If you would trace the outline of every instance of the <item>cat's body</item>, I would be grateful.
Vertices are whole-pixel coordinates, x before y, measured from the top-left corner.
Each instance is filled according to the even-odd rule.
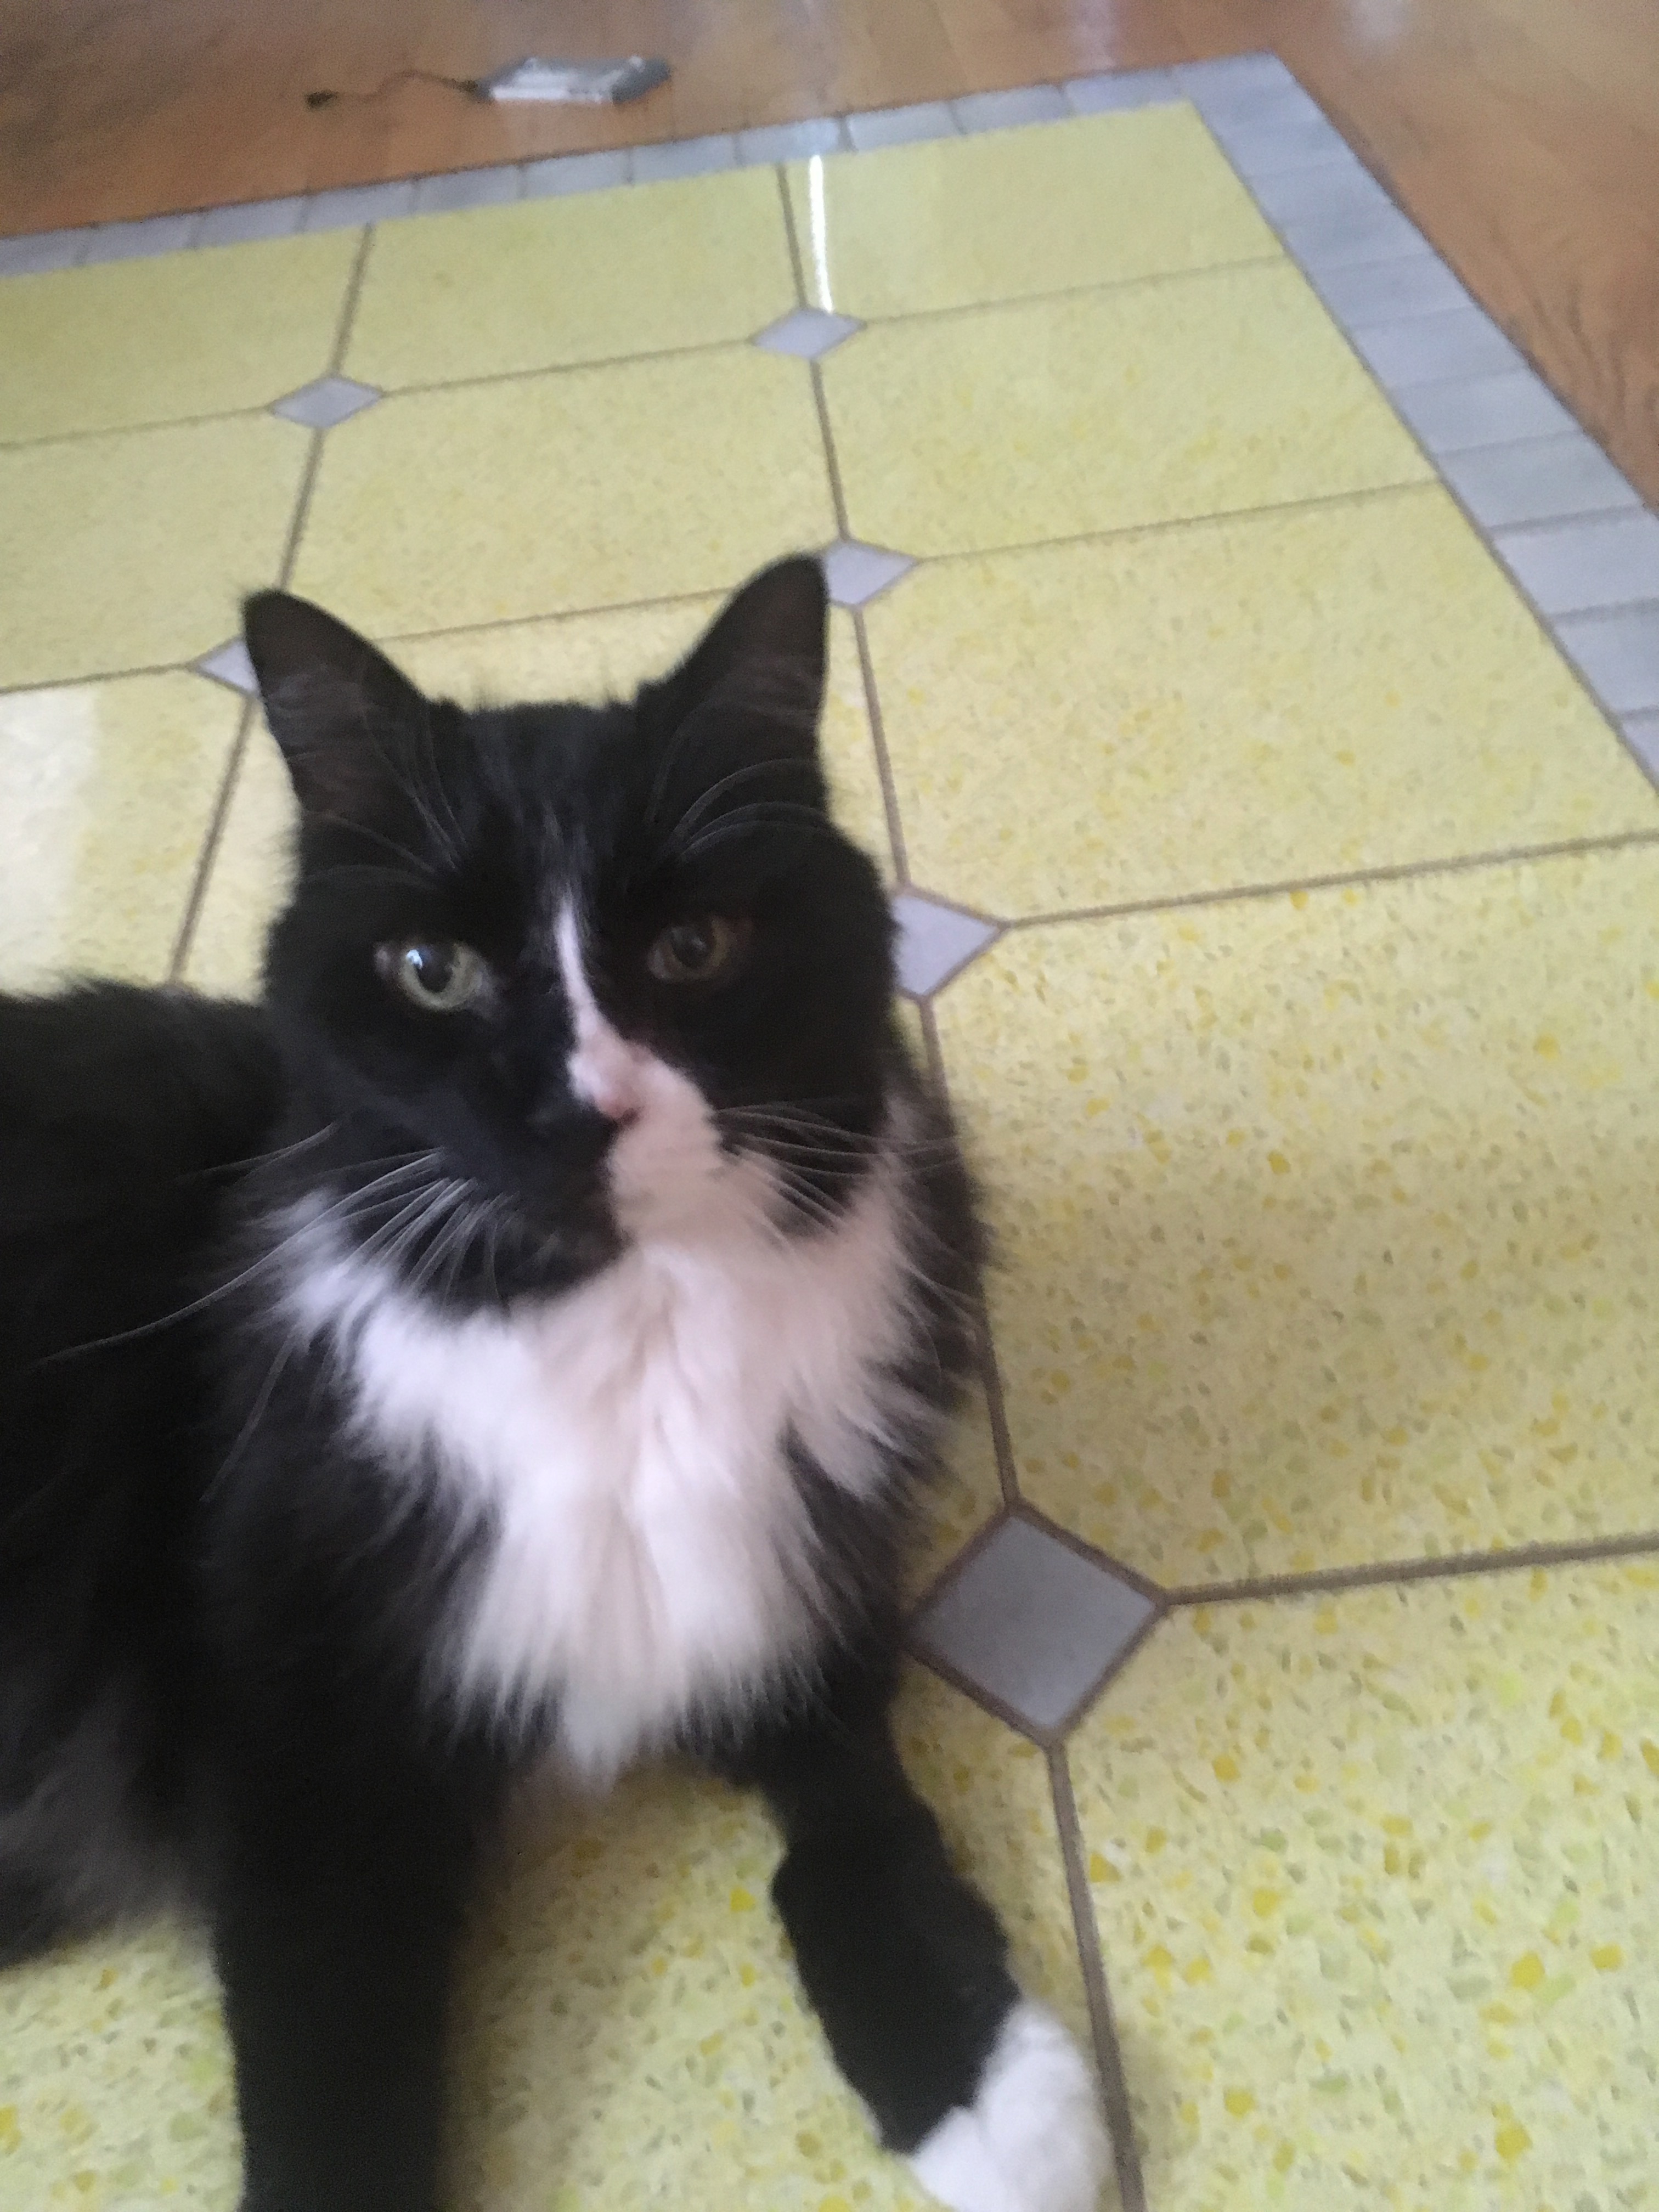
[[[994,1917],[951,1872],[888,1736],[904,1534],[970,1356],[977,1249],[971,1198],[951,1140],[893,1030],[888,920],[872,870],[827,827],[811,735],[822,669],[822,584],[798,562],[750,586],[681,672],[626,709],[526,709],[470,717],[427,703],[350,634],[291,600],[254,602],[249,641],[304,810],[299,891],[273,934],[263,1012],[117,990],[0,1010],[0,1959],[174,1894],[210,1915],[238,2066],[250,2212],[428,2212],[435,2200],[448,1964],[473,1863],[516,1777],[548,1760],[599,1783],[643,1753],[676,1747],[767,1791],[789,1845],[775,1891],[833,2049],[889,2141],[963,2212],[1084,2212],[1103,2154],[1085,2072],[1057,2027],[1018,1996]]]

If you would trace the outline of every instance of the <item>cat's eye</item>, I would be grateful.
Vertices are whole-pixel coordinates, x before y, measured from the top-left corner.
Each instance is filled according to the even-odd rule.
[[[670,984],[712,981],[729,970],[746,944],[750,930],[747,922],[716,916],[701,916],[683,921],[663,931],[652,944],[646,959],[651,975]]]
[[[488,969],[481,956],[468,945],[452,940],[410,939],[382,945],[376,951],[377,969],[406,1000],[426,1012],[447,1013],[458,1012],[475,1004],[483,994],[488,981]]]

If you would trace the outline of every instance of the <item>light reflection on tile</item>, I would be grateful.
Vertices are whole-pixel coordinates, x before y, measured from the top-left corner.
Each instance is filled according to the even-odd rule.
[[[199,852],[229,758],[243,702],[224,689],[181,672],[0,695],[0,821],[4,823],[5,866],[0,869],[0,985],[39,988],[72,975],[105,975],[150,982],[164,981],[190,893]]]
[[[1189,107],[1176,106],[925,144],[790,169],[788,185],[811,299],[817,306],[868,319],[1042,293],[1278,254],[1272,232]],[[1110,208],[1110,220],[1033,221],[1033,206]]]

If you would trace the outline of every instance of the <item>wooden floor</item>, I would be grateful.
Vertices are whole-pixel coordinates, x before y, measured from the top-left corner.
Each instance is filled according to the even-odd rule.
[[[1432,240],[1650,500],[1659,502],[1659,15],[1651,0],[0,0],[0,234],[116,219],[620,143],[671,137],[1260,48],[1279,52]],[[598,113],[493,108],[416,78],[313,112],[307,92],[371,93],[401,70],[471,76],[529,51],[556,55],[663,54],[674,81],[633,108]]]

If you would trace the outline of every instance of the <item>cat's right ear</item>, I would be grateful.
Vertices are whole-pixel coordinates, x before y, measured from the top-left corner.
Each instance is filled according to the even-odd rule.
[[[318,606],[284,592],[269,590],[251,596],[243,605],[244,634],[269,726],[285,759],[302,811],[307,816],[352,822],[373,813],[395,777],[395,765],[405,733],[421,729],[429,710],[421,694],[376,647]]]

